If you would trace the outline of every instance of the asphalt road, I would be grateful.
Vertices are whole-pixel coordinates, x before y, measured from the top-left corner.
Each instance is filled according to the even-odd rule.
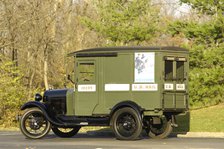
[[[112,133],[106,134],[99,134],[91,132],[89,133],[78,134],[72,138],[60,138],[51,133],[46,137],[42,139],[37,140],[33,140],[27,139],[19,132],[0,132],[0,149],[224,149],[224,139],[212,138],[182,138],[172,137],[165,139],[159,140],[151,139],[147,137],[143,137],[141,140],[131,141],[124,141],[116,140]]]

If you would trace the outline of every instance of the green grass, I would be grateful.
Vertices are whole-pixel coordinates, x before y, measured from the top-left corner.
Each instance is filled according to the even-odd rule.
[[[190,131],[195,132],[224,132],[224,104],[220,104],[220,105],[210,107],[196,110],[192,110],[191,112],[190,125]]]
[[[0,131],[19,131],[19,127],[6,127],[0,126]]]

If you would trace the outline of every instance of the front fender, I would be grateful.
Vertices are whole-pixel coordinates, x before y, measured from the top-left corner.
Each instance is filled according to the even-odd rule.
[[[64,126],[64,124],[60,122],[59,122],[54,118],[52,117],[48,114],[46,105],[40,102],[36,101],[30,101],[28,102],[23,105],[22,105],[20,109],[23,110],[30,108],[35,108],[35,107],[40,109],[43,113],[48,121],[52,124],[56,125],[57,126]]]
[[[20,109],[23,110],[28,109],[26,108],[31,108],[36,107],[40,109],[40,110],[44,112],[45,111],[46,113],[46,109],[47,109],[45,105],[43,103],[36,101],[30,101],[28,102],[23,105],[22,105]]]
[[[51,117],[50,119],[48,112],[47,114],[47,109],[45,105],[42,103],[38,101],[30,101],[28,102],[23,105],[22,105],[20,109],[23,110],[31,108],[39,108],[43,113],[50,122]]]

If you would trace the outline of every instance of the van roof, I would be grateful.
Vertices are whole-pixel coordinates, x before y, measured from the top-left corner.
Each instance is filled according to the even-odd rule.
[[[109,53],[114,52],[131,51],[142,51],[140,50],[149,51],[164,51],[162,50],[169,51],[177,51],[188,52],[188,49],[183,48],[179,47],[165,46],[146,47],[141,46],[137,46],[131,47],[125,46],[123,47],[106,47],[92,48],[80,50],[73,52],[68,54],[68,56],[73,56],[77,54],[88,53],[93,53],[104,52]]]

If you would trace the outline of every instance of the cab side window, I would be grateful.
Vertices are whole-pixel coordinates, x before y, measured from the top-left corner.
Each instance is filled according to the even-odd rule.
[[[82,62],[80,63],[79,64],[79,76],[78,78],[80,82],[94,82],[95,78],[95,66],[94,62]]]
[[[184,61],[176,61],[176,76],[177,80],[184,80]]]
[[[171,60],[165,60],[165,80],[172,80],[173,78],[173,61]]]

